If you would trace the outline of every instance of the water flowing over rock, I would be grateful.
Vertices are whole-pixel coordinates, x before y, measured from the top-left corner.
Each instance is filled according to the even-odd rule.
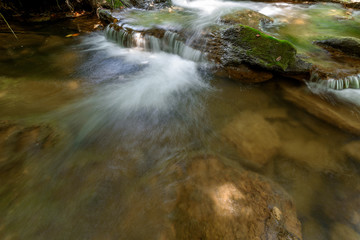
[[[131,25],[121,21],[115,24],[110,24],[107,29],[107,36],[112,39],[118,42],[125,47],[137,47],[142,44],[142,48],[152,51],[156,48],[165,51],[183,56],[191,52],[196,55],[201,57],[197,59],[192,57],[190,60],[198,60],[205,57],[211,62],[215,63],[217,74],[244,82],[262,82],[273,78],[272,72],[288,76],[302,79],[307,77],[311,66],[297,57],[296,50],[289,42],[276,39],[246,25],[234,25],[232,19],[228,14],[222,17],[227,25],[217,26],[212,26],[204,28],[201,33],[191,31],[182,28],[178,29],[167,29],[160,26],[144,27]],[[259,26],[263,20],[268,21],[272,21],[261,14],[247,11],[242,11],[233,14],[251,14],[255,18],[249,22],[245,22],[253,26]],[[105,22],[117,22],[113,18],[109,17],[108,11],[100,14],[100,18]],[[170,42],[165,39],[166,33],[173,36]],[[191,41],[187,40],[190,35]]]
[[[221,16],[220,20],[224,23],[229,25],[240,24],[248,26],[256,29],[261,30],[261,26],[266,24],[271,23],[275,20],[267,16],[255,11],[247,9],[248,10],[241,10],[234,12]]]
[[[319,80],[320,85],[325,87],[328,88],[336,90],[349,89],[347,88],[359,89],[360,87],[360,74],[355,74],[357,75],[351,75],[343,78],[337,79],[332,78],[325,80]]]

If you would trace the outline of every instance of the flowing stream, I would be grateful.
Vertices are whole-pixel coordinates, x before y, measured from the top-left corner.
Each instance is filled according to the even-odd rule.
[[[339,225],[360,237],[360,164],[358,156],[359,136],[322,120],[290,101],[289,93],[285,90],[287,86],[309,88],[315,93],[321,95],[333,106],[344,109],[354,115],[360,117],[360,89],[350,89],[339,91],[322,89],[317,85],[302,86],[298,83],[277,77],[268,82],[259,84],[243,84],[212,75],[209,70],[212,65],[205,60],[206,53],[193,49],[190,44],[206,26],[217,23],[221,15],[239,9],[251,9],[273,18],[274,22],[262,30],[279,38],[289,40],[314,62],[322,60],[330,68],[340,65],[328,58],[323,50],[309,43],[309,39],[319,35],[360,37],[360,12],[354,11],[350,14],[337,4],[294,5],[286,3],[268,3],[237,1],[173,0],[175,7],[171,10],[142,11],[134,9],[118,14],[127,25],[145,29],[154,26],[168,30],[163,39],[150,36],[132,35],[107,29],[70,38],[63,37],[72,32],[68,22],[28,27],[19,36],[20,42],[13,41],[11,34],[0,33],[0,118],[0,239],[173,239],[161,234],[170,226],[174,216],[169,214],[168,203],[176,200],[177,187],[190,179],[167,174],[166,170],[179,165],[195,156],[218,156],[236,163],[236,167],[255,172],[270,179],[286,190],[293,199],[302,228],[303,240],[335,239]],[[247,119],[260,120],[276,132],[279,142],[276,152],[263,164],[259,165],[240,155],[234,143],[228,141],[224,128],[234,128],[233,121],[250,123]],[[261,151],[263,146],[273,141],[273,137],[261,132],[263,128],[251,124],[243,130],[246,137],[253,134],[261,136],[250,147],[255,153]],[[186,41],[180,41],[176,31],[185,26],[191,33]],[[187,201],[196,203],[196,196],[185,192]]]

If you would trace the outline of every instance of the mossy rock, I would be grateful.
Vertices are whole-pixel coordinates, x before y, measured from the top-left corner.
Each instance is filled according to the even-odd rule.
[[[267,70],[274,71],[284,72],[288,70],[293,69],[297,62],[296,54],[297,52],[294,46],[289,42],[284,40],[280,40],[265,34],[251,27],[243,25],[236,25],[225,30],[222,37],[226,41],[225,44],[228,57],[233,64],[246,63],[250,65],[257,66]]]
[[[230,13],[225,15],[220,18],[221,22],[228,24],[234,25],[235,24],[241,24],[249,26],[253,28],[260,29],[260,28],[262,24],[271,23],[273,22],[273,19],[267,16],[255,11],[246,9],[248,10],[241,10]]]

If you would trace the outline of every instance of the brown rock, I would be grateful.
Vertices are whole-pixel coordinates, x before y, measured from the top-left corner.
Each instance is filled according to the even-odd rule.
[[[234,67],[230,66],[224,67],[216,73],[218,76],[222,76],[245,83],[253,83],[264,82],[271,79],[273,76],[273,74],[269,72],[264,71],[254,70],[244,65],[239,65],[241,66]]]
[[[235,146],[240,156],[254,163],[259,166],[262,166],[268,162],[277,153],[280,146],[280,140],[276,131],[275,128],[260,115],[252,112],[243,112],[237,117],[229,124],[225,128],[223,131],[223,134],[226,139]]]
[[[184,181],[179,187],[177,191],[174,213],[174,224],[177,239],[273,239],[301,239],[301,233],[300,224],[297,219],[294,207],[289,198],[280,187],[272,185],[272,183],[256,174],[249,172],[243,170],[237,166],[231,166],[224,164],[221,160],[214,157],[200,158],[193,159],[187,163],[184,169],[188,180]]]
[[[341,168],[337,161],[338,160],[334,154],[331,151],[328,146],[320,142],[314,141],[310,141],[295,139],[283,142],[282,147],[282,151],[281,152],[285,157],[295,161],[302,165],[305,164],[311,168],[316,171],[323,172],[338,172]]]
[[[339,128],[347,131],[356,135],[360,135],[360,128],[359,115],[355,113],[349,109],[345,106],[338,105],[334,105],[320,97],[319,95],[316,95],[310,92],[306,86],[298,87],[293,87],[286,84],[282,84],[281,87],[282,87],[285,99],[304,109],[311,114]]]
[[[344,151],[346,155],[359,162],[360,164],[360,141],[355,141],[347,144],[343,147],[343,151]]]

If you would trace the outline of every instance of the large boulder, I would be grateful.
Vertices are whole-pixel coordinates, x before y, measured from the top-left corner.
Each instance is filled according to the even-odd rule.
[[[226,54],[224,57],[226,64],[237,64],[246,63],[253,66],[259,66],[260,68],[272,71],[285,71],[294,67],[296,63],[296,50],[294,46],[287,41],[274,38],[248,26],[242,25],[236,25],[238,26],[233,26],[225,30],[222,35],[226,45]]]
[[[308,77],[311,65],[298,58],[296,49],[292,44],[287,41],[277,39],[249,26],[238,24],[227,26],[213,30],[209,36],[207,47],[208,58],[217,64],[222,73],[224,70],[230,78],[245,82],[260,82],[268,80],[272,78],[272,74],[268,73],[274,73],[302,79]]]
[[[264,178],[254,173],[243,170],[237,166],[228,165],[216,157],[195,157],[183,168],[187,181],[180,181],[183,183],[179,186],[177,197],[173,211],[174,223],[177,239],[269,239],[273,240],[284,239],[301,239],[301,229],[299,221],[297,219],[295,209],[290,199],[282,189]]]

